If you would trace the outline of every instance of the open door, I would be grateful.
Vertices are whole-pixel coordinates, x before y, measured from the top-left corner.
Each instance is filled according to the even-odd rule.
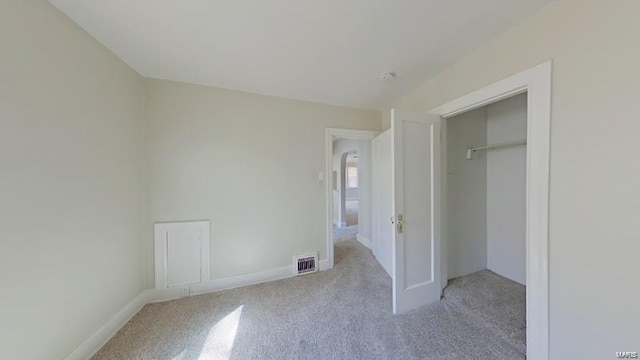
[[[439,301],[441,295],[440,238],[440,117],[424,114],[413,114],[393,108],[391,113],[393,194],[393,222],[395,226],[393,233],[392,277],[393,281],[393,314],[400,314],[425,305]]]

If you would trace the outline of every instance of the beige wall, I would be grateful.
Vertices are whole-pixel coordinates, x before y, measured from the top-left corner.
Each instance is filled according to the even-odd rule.
[[[395,104],[399,107],[426,111],[453,99],[547,60],[553,59],[550,198],[550,350],[552,359],[580,359],[613,358],[616,351],[637,351],[639,345],[637,324],[640,319],[638,271],[640,200],[640,170],[637,153],[640,122],[635,115],[640,94],[640,45],[638,41],[640,2],[633,0],[602,1],[598,0],[569,0],[558,2],[427,82]]]
[[[150,220],[147,227],[152,227],[152,222],[195,219],[211,219],[211,275],[212,279],[291,265],[293,254],[311,250],[319,251],[321,260],[326,258],[325,201],[325,184],[318,181],[318,173],[325,170],[325,128],[380,129],[380,112],[350,109],[159,80],[148,80],[147,85],[150,126]],[[153,286],[152,240],[149,236],[145,250],[146,286]]]
[[[142,281],[140,231],[143,219],[142,124],[144,117],[144,84],[139,76],[45,1],[1,0],[0,5],[0,166],[0,284],[0,357],[4,359],[63,359],[142,291]]]

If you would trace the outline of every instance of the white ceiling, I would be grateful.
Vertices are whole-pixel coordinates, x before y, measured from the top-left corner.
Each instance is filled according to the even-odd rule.
[[[423,81],[553,1],[551,0],[240,0],[49,0],[56,6],[143,76],[211,86],[269,95],[359,108],[380,109]],[[385,82],[379,80],[380,72],[396,72],[397,79]]]

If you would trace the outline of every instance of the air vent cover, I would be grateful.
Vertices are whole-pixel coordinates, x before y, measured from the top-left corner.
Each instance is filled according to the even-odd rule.
[[[302,275],[315,272],[317,271],[318,261],[318,253],[316,252],[314,253],[310,253],[299,255],[294,256],[294,275]]]

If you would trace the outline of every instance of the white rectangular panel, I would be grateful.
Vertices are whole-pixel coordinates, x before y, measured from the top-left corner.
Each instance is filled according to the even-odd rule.
[[[204,282],[210,279],[210,221],[190,221],[189,222],[155,223],[155,284],[157,289]]]

